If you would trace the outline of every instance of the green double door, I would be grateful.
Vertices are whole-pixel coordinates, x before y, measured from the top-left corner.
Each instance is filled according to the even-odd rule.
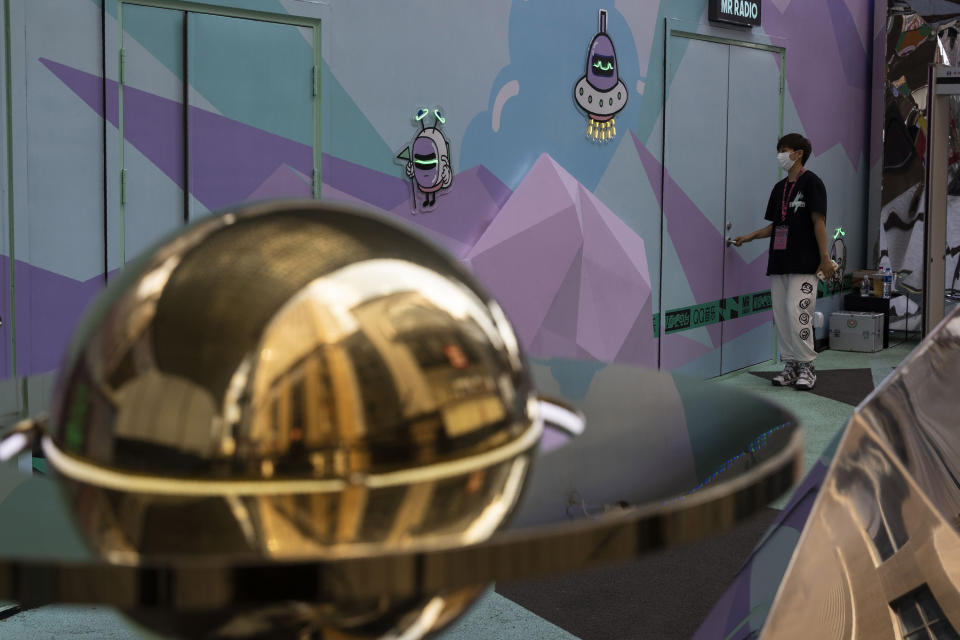
[[[311,197],[319,194],[319,129],[318,27],[235,16],[121,3],[119,119],[122,133],[120,204],[113,217],[114,246],[122,245],[122,261],[129,261],[164,234],[207,213],[247,201],[281,197]]]

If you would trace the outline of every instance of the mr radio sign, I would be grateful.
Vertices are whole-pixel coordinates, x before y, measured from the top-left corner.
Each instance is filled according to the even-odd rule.
[[[747,26],[761,26],[761,0],[709,0],[709,20]]]

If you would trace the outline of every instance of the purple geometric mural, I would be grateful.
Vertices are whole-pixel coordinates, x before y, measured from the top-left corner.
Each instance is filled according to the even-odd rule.
[[[653,338],[651,288],[643,240],[547,154],[540,157],[515,193],[482,165],[457,174],[456,185],[429,214],[410,210],[410,183],[400,175],[388,175],[326,154],[322,156],[323,197],[378,208],[413,224],[458,257],[467,261],[488,285],[515,322],[523,342],[534,356],[569,357],[657,366],[657,341]],[[241,175],[242,180],[192,185],[195,197],[209,209],[272,197],[310,197],[313,150],[308,146],[249,126],[214,113],[191,107],[191,117],[204,141],[193,139],[191,166]],[[182,117],[182,104],[126,87],[124,136],[172,180],[182,185],[182,162],[151,123]],[[706,273],[697,245],[707,241],[722,242],[719,232],[667,174],[664,187],[679,206],[672,208],[666,223],[696,302],[709,302],[713,297],[698,275]],[[43,58],[41,62],[92,108],[116,125],[117,84],[107,80],[106,114],[101,100],[102,78]],[[727,267],[738,276],[746,292],[767,289],[763,256],[747,264],[737,255]],[[712,349],[676,335],[669,362],[661,362],[662,368],[676,368],[703,355]],[[658,199],[662,202],[660,163],[631,132],[635,147]],[[765,313],[730,323],[722,339],[730,340],[770,320]],[[714,348],[721,346],[721,325],[707,327]]]
[[[191,180],[191,193],[208,209],[214,210],[241,202],[269,197],[310,197],[312,189],[300,179],[312,175],[313,165],[312,149],[308,146],[196,107],[190,107],[192,129],[191,146],[191,171],[196,175],[227,175],[229,180]],[[510,194],[510,189],[484,167],[475,167],[456,175],[457,185],[430,214],[414,214],[409,210],[410,183],[399,175],[391,176],[323,153],[321,161],[323,184],[331,187],[330,198],[377,207],[429,231],[431,236],[461,258],[480,235]],[[183,187],[182,152],[175,153],[165,132],[170,128],[156,127],[157,122],[176,122],[182,119],[182,103],[128,87],[124,87],[124,137],[179,186]],[[107,80],[107,106],[104,114],[101,96],[103,78],[41,57],[41,62],[94,110],[114,125],[118,125],[118,84]]]
[[[17,336],[18,376],[25,376],[51,371],[60,365],[76,325],[88,305],[105,285],[104,276],[100,275],[82,282],[17,260],[15,265],[17,321]]]
[[[230,176],[229,180],[191,180],[191,192],[207,209],[214,210],[244,201],[279,168],[286,164],[305,175],[312,175],[314,154],[309,146],[256,128],[196,107],[190,107],[191,131],[190,149],[191,173],[195,176]],[[124,137],[181,188],[184,184],[183,159],[167,133],[172,129],[156,124],[176,122],[183,117],[183,106],[180,102],[124,86]],[[102,113],[103,78],[41,57],[42,63],[92,108],[114,125],[118,126],[118,84],[114,81],[106,80],[106,113]]]
[[[660,189],[660,176],[663,175],[664,190],[672,203],[665,215],[665,224],[696,303],[707,303],[715,299],[718,288],[711,282],[716,276],[716,267],[711,256],[706,256],[700,249],[704,246],[721,246],[724,241],[722,234],[687,195],[669,173],[662,169],[661,162],[631,133],[633,141],[661,207],[664,197]],[[766,275],[767,252],[748,263],[737,253],[727,255],[725,263],[725,282],[736,283],[736,288],[724,293],[729,296],[758,292],[769,288],[769,279]],[[764,312],[728,323],[709,325],[707,329],[714,347],[721,347],[721,341],[729,341],[769,321],[772,315]],[[660,362],[663,368],[672,369],[692,361],[685,359],[696,351],[687,345],[682,348],[672,343],[670,349],[664,349],[664,353],[670,353],[670,362]]]
[[[312,197],[313,191],[311,179],[288,165],[283,164],[245,199],[252,201],[279,198],[288,198],[292,197],[307,198]]]
[[[3,285],[3,293],[0,297],[0,316],[3,320],[3,325],[0,329],[0,338],[3,342],[0,346],[0,379],[12,377],[12,363],[9,354],[11,345],[9,332],[12,326],[10,310],[10,297],[7,288],[10,281],[10,261],[8,256],[0,254],[0,281]]]
[[[528,352],[535,356],[584,358],[607,362],[621,362],[656,367],[657,348],[652,329],[651,287],[643,240],[548,155],[543,153],[466,257],[469,264],[502,305]]]
[[[520,320],[522,336],[533,354],[548,357],[581,357],[656,366],[656,343],[652,333],[652,301],[643,240],[548,156],[541,157],[522,184],[523,194],[515,194],[482,165],[456,175],[456,185],[432,213],[412,213],[409,204],[409,183],[399,176],[390,176],[326,155],[322,156],[324,189],[332,199],[375,205],[415,225],[459,257],[466,258],[489,284],[498,279],[486,266],[507,276],[505,286],[490,286],[509,312]],[[309,185],[303,179],[313,171],[310,147],[191,106],[192,121],[204,123],[205,145],[195,140],[191,151],[203,153],[192,165],[244,173],[244,179],[192,194],[210,209],[250,199],[279,196],[309,195]],[[153,134],[149,122],[182,113],[180,103],[125,87],[125,138],[177,183],[182,185],[180,166],[167,150],[167,141]],[[49,60],[41,61],[92,108],[100,110],[101,78]],[[106,119],[116,125],[116,83],[108,81]],[[256,163],[234,167],[237,157],[256,157]],[[519,263],[527,279],[503,266]],[[537,290],[526,292],[523,283]]]
[[[867,106],[867,91],[870,75],[868,55],[856,32],[856,21],[845,2],[832,0],[823,2],[793,1],[782,11],[772,4],[764,14],[764,28],[770,35],[793,34],[803,41],[803,55],[786,55],[786,80],[805,134],[810,140],[815,154],[827,151],[838,143],[842,145],[854,167],[858,166],[864,147],[865,128],[863,124]],[[869,20],[871,16],[865,11],[861,19]]]
[[[410,182],[405,180],[406,197],[404,201],[389,210],[408,222],[432,231],[450,241],[443,243],[456,255],[462,258],[477,241],[511,195],[511,190],[483,166],[477,166],[457,174],[452,187],[437,202],[435,208],[428,213],[414,212],[410,204]]]

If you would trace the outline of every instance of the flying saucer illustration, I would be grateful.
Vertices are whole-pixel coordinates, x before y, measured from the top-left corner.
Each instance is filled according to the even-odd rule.
[[[614,116],[626,106],[629,91],[619,77],[617,60],[613,42],[606,33],[607,10],[599,10],[599,31],[592,40],[587,55],[585,75],[579,79],[574,88],[574,98],[580,108],[586,112],[588,117],[587,135],[597,141],[607,141],[616,136]]]

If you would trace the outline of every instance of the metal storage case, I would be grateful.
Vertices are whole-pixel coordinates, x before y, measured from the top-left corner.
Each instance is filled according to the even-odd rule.
[[[873,352],[880,351],[883,347],[883,313],[876,312],[840,311],[831,314],[829,328],[829,344],[831,349],[848,351],[865,352]]]

